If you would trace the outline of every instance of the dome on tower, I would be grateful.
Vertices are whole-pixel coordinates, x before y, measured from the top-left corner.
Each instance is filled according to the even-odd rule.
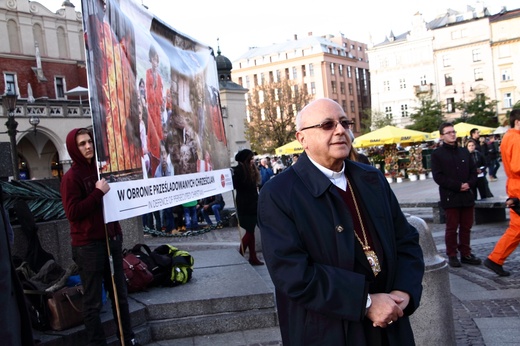
[[[226,57],[222,55],[221,54],[220,47],[218,47],[216,60],[217,68],[219,79],[221,81],[231,81],[231,76],[232,64],[230,60]]]

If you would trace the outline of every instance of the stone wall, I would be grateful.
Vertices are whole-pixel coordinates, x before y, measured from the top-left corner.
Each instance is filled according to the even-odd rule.
[[[68,267],[72,260],[70,240],[70,229],[68,219],[55,221],[37,223],[38,231],[38,235],[42,246],[45,250],[53,255],[58,263],[64,268]],[[144,237],[141,216],[119,221],[123,230],[123,248],[131,248],[135,244],[144,242]],[[12,250],[12,254],[22,258],[24,258],[27,248],[27,238],[18,225],[14,225],[15,241]]]

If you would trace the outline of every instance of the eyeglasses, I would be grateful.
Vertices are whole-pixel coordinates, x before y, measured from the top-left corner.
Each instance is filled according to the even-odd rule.
[[[328,120],[318,124],[310,126],[305,127],[299,130],[302,131],[307,129],[316,128],[320,128],[326,131],[328,131],[336,129],[337,125],[340,124],[344,129],[348,129],[355,123],[351,121],[346,119],[343,119],[338,121],[334,120]]]
[[[458,133],[455,131],[449,131],[447,132],[446,132],[442,135],[450,135]]]

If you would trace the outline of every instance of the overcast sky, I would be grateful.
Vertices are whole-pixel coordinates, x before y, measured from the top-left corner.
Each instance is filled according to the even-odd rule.
[[[175,1],[169,0],[133,0],[139,3],[143,3],[148,6],[149,10],[172,27],[207,45],[217,48],[217,37],[223,55],[234,61],[247,51],[249,47],[260,47],[293,39],[295,34],[300,37],[307,36],[309,32],[319,35],[343,33],[345,37],[362,42],[369,43],[371,38],[374,43],[381,43],[392,30],[396,36],[410,29],[412,16],[420,11],[428,22],[449,8],[461,11],[468,5],[475,6],[476,0],[398,0],[390,1],[372,0],[350,1],[326,0],[311,1],[279,0],[265,0],[258,2],[231,0],[222,1],[208,0]],[[484,1],[491,13],[497,13],[503,5],[509,10],[520,7],[518,0],[489,0]],[[54,13],[60,8],[64,0],[38,0]],[[70,0],[76,7],[76,11],[81,11],[81,0]]]

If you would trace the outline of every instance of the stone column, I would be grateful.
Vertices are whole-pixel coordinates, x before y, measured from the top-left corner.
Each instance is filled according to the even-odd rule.
[[[444,258],[439,255],[431,233],[425,221],[415,216],[407,215],[408,222],[418,230],[420,237],[420,244],[424,254],[425,270],[423,281],[423,291],[420,306],[410,318],[411,323],[415,337],[416,344],[421,346],[454,345],[456,344],[451,297],[448,266]]]

